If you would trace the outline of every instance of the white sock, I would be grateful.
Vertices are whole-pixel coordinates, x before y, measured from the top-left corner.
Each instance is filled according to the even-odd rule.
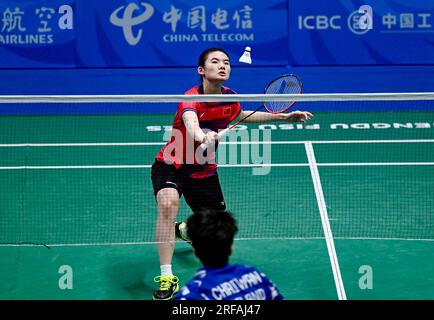
[[[164,276],[173,276],[172,271],[172,265],[170,264],[166,264],[164,265],[160,265],[161,275]]]

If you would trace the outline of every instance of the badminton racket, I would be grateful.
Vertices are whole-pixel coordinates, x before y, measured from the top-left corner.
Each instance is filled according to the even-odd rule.
[[[297,75],[293,74],[286,74],[280,76],[269,83],[266,87],[264,91],[265,94],[302,94],[302,83],[300,79]],[[251,116],[258,111],[264,108],[270,113],[275,114],[284,112],[291,108],[297,101],[269,101],[259,105],[261,106],[234,124],[218,133],[218,137],[219,139],[225,135],[231,130],[239,124]],[[200,145],[203,150],[207,148],[207,143],[203,143]]]

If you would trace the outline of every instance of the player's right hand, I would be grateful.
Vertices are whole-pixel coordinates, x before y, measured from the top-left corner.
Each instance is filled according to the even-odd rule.
[[[218,142],[218,135],[217,133],[213,131],[210,131],[206,133],[203,139],[202,143],[204,143],[208,145],[210,144],[214,144],[217,140]]]

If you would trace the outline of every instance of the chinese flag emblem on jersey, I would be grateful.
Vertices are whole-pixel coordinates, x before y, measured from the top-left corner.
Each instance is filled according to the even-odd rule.
[[[223,116],[224,116],[226,117],[231,115],[231,107],[224,107],[223,112]]]

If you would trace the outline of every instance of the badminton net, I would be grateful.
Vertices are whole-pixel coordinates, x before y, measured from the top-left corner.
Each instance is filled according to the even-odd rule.
[[[220,144],[217,153],[218,172],[227,207],[237,219],[239,228],[237,239],[324,239],[322,215],[324,211],[334,237],[345,239],[403,239],[434,240],[434,208],[431,203],[434,192],[434,93],[379,94],[310,94],[282,96],[265,95],[206,96],[161,95],[124,96],[0,96],[0,243],[47,245],[139,243],[154,243],[157,206],[153,193],[150,171],[156,155],[171,137],[173,120],[179,101],[211,101],[215,102],[240,101],[245,110],[254,110],[264,101],[285,99],[298,101],[291,110],[308,110],[315,115],[309,123],[240,123]],[[192,212],[182,199],[178,219],[186,219]]]

